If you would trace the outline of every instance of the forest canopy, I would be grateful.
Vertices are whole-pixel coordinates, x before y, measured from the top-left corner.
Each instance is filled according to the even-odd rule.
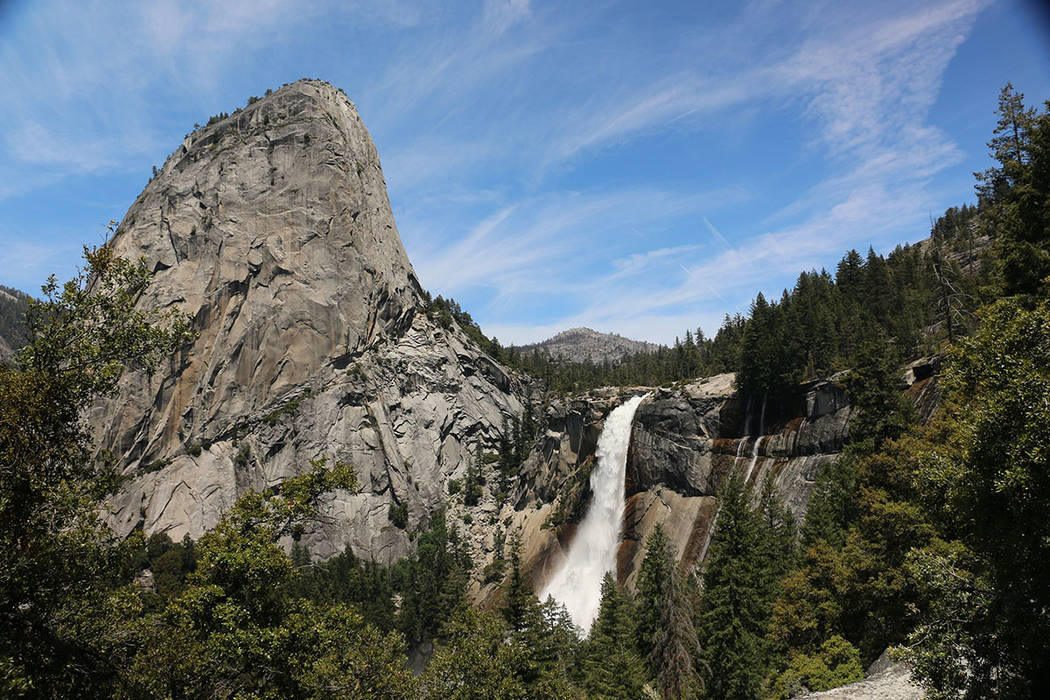
[[[484,574],[502,586],[502,603],[488,611],[470,606],[466,586],[476,566],[469,545],[441,510],[414,533],[415,553],[390,567],[361,559],[350,549],[316,563],[298,540],[332,491],[359,488],[353,467],[318,457],[278,487],[245,491],[214,529],[195,541],[137,532],[119,540],[100,519],[101,503],[121,482],[106,455],[97,453],[80,417],[92,402],[110,395],[125,367],[155,368],[192,337],[188,320],[175,312],[144,312],[135,302],[152,277],[144,263],[119,259],[106,246],[85,251],[87,270],[62,286],[52,277],[39,301],[8,294],[27,310],[13,363],[0,365],[0,695],[11,697],[687,698],[782,698],[855,680],[889,646],[908,659],[930,697],[1035,697],[1050,675],[1050,349],[1050,106],[1036,111],[1008,85],[999,97],[999,122],[988,147],[997,165],[978,175],[977,204],[945,211],[922,244],[897,248],[888,255],[848,251],[834,272],[807,271],[777,300],[757,296],[747,317],[728,318],[712,339],[691,330],[674,347],[605,364],[572,364],[507,348],[486,337],[459,304],[439,297],[426,300],[426,311],[442,325],[459,324],[484,351],[540,378],[554,391],[576,391],[601,384],[658,384],[734,370],[742,393],[782,398],[807,380],[837,373],[857,407],[843,454],[818,476],[806,520],[796,523],[769,481],[754,489],[733,475],[719,494],[722,509],[708,559],[701,567],[680,566],[659,527],[648,537],[635,591],[606,576],[593,629],[578,630],[558,603],[538,600],[522,568],[520,541],[500,539],[500,567]],[[896,385],[901,362],[934,352],[944,357],[940,407],[924,425]],[[481,487],[505,491],[540,424],[529,414],[506,433],[497,459],[499,479],[482,484],[483,453],[460,488],[473,500]],[[434,645],[429,663],[410,668],[408,650]]]

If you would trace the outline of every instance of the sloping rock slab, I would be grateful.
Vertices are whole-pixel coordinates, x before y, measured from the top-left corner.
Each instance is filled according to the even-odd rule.
[[[840,700],[921,700],[924,695],[923,690],[910,680],[910,671],[905,664],[895,663],[865,679],[836,689],[800,696],[805,699]]]

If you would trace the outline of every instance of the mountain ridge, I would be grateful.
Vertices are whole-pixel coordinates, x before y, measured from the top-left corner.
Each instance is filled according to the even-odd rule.
[[[643,352],[652,352],[664,346],[646,341],[633,340],[613,333],[603,333],[587,327],[575,327],[560,332],[541,342],[516,347],[522,353],[544,351],[555,357],[573,362],[616,362],[628,355]]]

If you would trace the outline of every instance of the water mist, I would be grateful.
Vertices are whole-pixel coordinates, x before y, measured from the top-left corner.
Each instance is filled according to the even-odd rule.
[[[597,616],[600,600],[602,580],[606,572],[614,570],[624,511],[626,460],[634,414],[644,397],[637,395],[615,409],[607,417],[598,441],[596,452],[597,464],[589,477],[593,498],[590,506],[569,548],[566,558],[541,595],[541,599],[551,596],[565,605],[574,623],[586,633]]]

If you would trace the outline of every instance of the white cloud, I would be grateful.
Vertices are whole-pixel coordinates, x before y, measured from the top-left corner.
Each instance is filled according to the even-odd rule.
[[[628,22],[610,22],[609,14],[632,8],[535,4],[522,0],[490,0],[472,8],[380,1],[309,4],[280,0],[180,3],[158,0],[128,10],[68,2],[42,3],[22,31],[36,49],[32,56],[0,43],[0,97],[9,108],[0,117],[0,199],[61,178],[147,166],[175,146],[165,107],[177,102],[205,115],[243,102],[238,73],[268,62],[286,49],[295,55],[273,66],[310,71],[322,65],[357,103],[379,146],[404,240],[424,284],[445,294],[484,290],[474,316],[495,319],[541,297],[562,315],[532,330],[586,325],[668,342],[686,327],[716,322],[760,286],[841,254],[842,248],[888,237],[925,220],[930,179],[961,158],[960,149],[928,121],[945,70],[986,1],[958,0],[928,3],[823,3],[814,7],[768,0],[749,2],[727,23],[686,22],[665,28],[658,42]],[[571,179],[608,153],[652,135],[721,134],[745,122],[753,129],[780,119],[802,121],[809,141],[790,145],[821,164],[819,179],[787,203],[765,194],[754,170],[723,178],[709,171],[686,182],[604,181],[602,171]],[[348,34],[336,55],[323,60],[294,53],[335,26]],[[511,339],[537,339],[525,321],[485,327]],[[748,228],[726,212],[745,206],[755,213]],[[688,192],[695,182],[707,182],[702,192]]]

